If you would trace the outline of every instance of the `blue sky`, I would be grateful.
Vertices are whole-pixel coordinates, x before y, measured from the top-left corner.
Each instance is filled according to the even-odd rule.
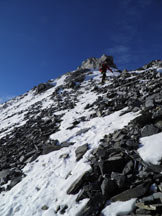
[[[114,56],[115,62],[119,69],[127,68],[130,69],[135,69],[154,59],[162,59],[162,45],[161,41],[162,29],[162,0],[0,0],[0,102],[24,93],[36,85],[40,83],[59,76],[78,67],[82,61],[89,57],[100,57],[103,53]]]

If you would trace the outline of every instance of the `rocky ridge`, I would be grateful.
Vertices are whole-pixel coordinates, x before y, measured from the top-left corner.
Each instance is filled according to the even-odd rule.
[[[77,216],[103,215],[102,211],[108,202],[126,201],[136,197],[136,201],[133,211],[128,215],[161,215],[162,209],[162,187],[161,183],[162,177],[162,166],[161,161],[156,165],[145,162],[139,155],[138,150],[141,138],[162,132],[162,89],[161,91],[162,78],[161,73],[156,70],[162,66],[159,60],[157,65],[151,63],[137,71],[133,71],[129,72],[125,71],[116,76],[112,76],[108,77],[107,84],[101,86],[100,79],[93,79],[93,71],[89,68],[98,68],[99,62],[106,56],[102,56],[99,60],[95,58],[86,60],[77,70],[66,74],[61,84],[55,86],[55,81],[50,81],[44,84],[41,84],[22,96],[3,105],[0,109],[4,112],[13,104],[20,111],[10,114],[6,114],[6,120],[10,122],[15,115],[22,116],[24,122],[21,126],[19,123],[9,124],[1,129],[0,133],[1,137],[0,142],[0,192],[9,191],[24,178],[23,170],[26,164],[36,160],[41,155],[47,154],[53,151],[58,151],[63,148],[67,148],[75,144],[69,140],[62,142],[58,139],[52,140],[50,136],[61,130],[61,124],[64,114],[70,110],[74,109],[79,101],[79,99],[85,91],[94,92],[97,96],[95,100],[91,103],[87,103],[84,108],[85,113],[87,109],[91,113],[88,117],[84,115],[73,121],[71,125],[67,130],[75,129],[82,122],[88,122],[97,117],[102,118],[122,109],[121,115],[131,112],[138,113],[138,116],[122,129],[116,130],[113,133],[105,134],[98,144],[98,147],[92,150],[88,162],[92,169],[82,174],[67,190],[67,194],[77,194],[76,201],[78,203],[87,197],[89,201],[77,214]],[[23,103],[24,98],[31,94],[35,99],[46,92],[49,92],[48,97],[50,101],[50,106],[44,107],[41,100],[32,103],[26,109],[22,110],[20,101]],[[90,148],[88,142],[78,147],[75,152],[76,156],[76,161],[80,161],[84,155]],[[69,205],[62,207],[58,207],[55,211],[56,215],[66,214]],[[83,135],[92,128],[83,128],[75,136]],[[111,62],[115,72],[118,72],[112,58],[106,57]],[[61,156],[68,159],[69,154]]]

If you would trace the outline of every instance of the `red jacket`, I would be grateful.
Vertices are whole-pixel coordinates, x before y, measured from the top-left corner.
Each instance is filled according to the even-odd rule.
[[[98,70],[101,72],[106,72],[107,70],[107,69],[111,71],[112,73],[112,71],[108,65],[104,63],[103,63],[100,69]]]

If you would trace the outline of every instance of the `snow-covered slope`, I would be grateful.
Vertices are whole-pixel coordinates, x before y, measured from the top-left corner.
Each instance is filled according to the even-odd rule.
[[[81,182],[82,177],[87,173],[93,172],[92,159],[102,145],[105,152],[113,148],[126,152],[123,155],[136,150],[136,154],[143,159],[138,163],[145,164],[135,168],[138,176],[141,167],[141,173],[147,164],[144,161],[154,164],[159,164],[162,157],[161,134],[160,114],[157,114],[157,110],[161,108],[161,101],[159,97],[162,91],[158,90],[157,80],[162,81],[157,66],[139,71],[133,71],[126,73],[120,73],[116,68],[112,68],[114,73],[107,72],[108,79],[104,85],[101,85],[101,76],[99,71],[95,69],[91,70],[81,69],[68,73],[57,79],[49,81],[43,88],[39,86],[20,96],[0,106],[1,113],[0,118],[0,153],[1,157],[0,164],[0,181],[1,185],[0,204],[0,215],[5,216],[50,216],[63,215],[67,216],[84,215],[96,215],[113,216],[118,214],[123,215],[135,208],[136,197],[131,197],[129,201],[123,202],[111,203],[111,196],[105,197],[102,187],[98,193],[102,193],[104,198],[104,204],[93,211],[85,209],[88,205],[93,208],[95,204],[89,204],[89,200],[94,200],[91,196],[93,189],[85,197],[77,201],[78,195],[84,186],[92,184],[93,186],[93,181],[88,182],[88,180]],[[156,115],[154,123],[142,113],[150,113]],[[102,183],[107,177],[107,174],[103,173],[101,168],[100,178]],[[136,182],[133,180],[133,187],[141,183],[140,177]],[[127,137],[120,137],[124,130],[127,132]],[[128,140],[134,142],[133,145],[127,144]],[[113,196],[123,191],[120,188],[118,193],[114,192]],[[99,155],[98,162],[104,160]],[[126,185],[124,191],[131,186]],[[152,146],[155,140],[155,144],[152,148]],[[151,155],[154,152],[156,156]],[[151,182],[151,186],[155,182]],[[152,77],[154,77],[154,83]]]

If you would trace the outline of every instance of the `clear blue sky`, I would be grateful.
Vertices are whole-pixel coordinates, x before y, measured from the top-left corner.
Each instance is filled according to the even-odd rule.
[[[115,62],[119,69],[127,68],[130,69],[135,69],[154,59],[162,59],[162,0],[0,0],[0,101],[5,100],[10,97],[19,95],[25,92],[41,82],[44,82],[52,78],[55,78],[64,73],[75,69],[80,65],[82,61],[89,57],[99,57],[104,53],[114,56]]]

